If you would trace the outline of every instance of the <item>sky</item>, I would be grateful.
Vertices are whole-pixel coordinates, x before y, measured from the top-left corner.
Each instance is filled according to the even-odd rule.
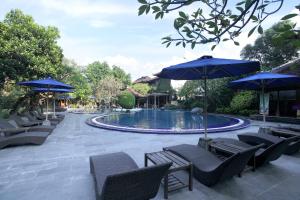
[[[19,8],[25,13],[31,15],[37,23],[46,26],[54,26],[59,29],[61,37],[58,42],[63,49],[64,56],[69,59],[73,60],[80,65],[84,66],[95,61],[106,61],[111,65],[115,65],[119,66],[127,72],[131,74],[132,81],[142,76],[150,76],[158,72],[163,68],[171,65],[187,61],[206,55],[223,58],[239,59],[241,49],[247,44],[252,44],[258,36],[257,32],[249,38],[247,36],[250,26],[237,40],[241,46],[236,46],[230,41],[222,43],[216,47],[213,52],[210,50],[211,44],[207,45],[201,45],[192,50],[188,48],[176,47],[172,46],[168,48],[161,44],[161,38],[165,36],[172,35],[176,36],[173,26],[173,22],[178,12],[173,13],[161,20],[154,20],[154,15],[146,15],[138,16],[138,7],[141,5],[135,0],[1,0],[0,13],[0,21],[4,19],[6,13],[13,9]],[[289,13],[296,12],[295,5],[299,4],[298,0],[286,1],[280,11],[269,18],[262,24],[265,29],[277,22],[285,15]],[[178,87],[183,82],[173,82],[174,87]],[[300,17],[293,19],[300,25]],[[232,0],[235,3],[240,1]]]

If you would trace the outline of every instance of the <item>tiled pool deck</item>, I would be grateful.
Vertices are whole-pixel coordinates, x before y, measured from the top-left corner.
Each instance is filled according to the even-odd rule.
[[[165,135],[147,134],[129,133],[105,130],[89,126],[85,124],[85,120],[92,115],[68,114],[65,119],[61,124],[60,123],[44,144],[40,146],[33,146],[13,147],[0,150],[0,200],[94,200],[95,196],[93,180],[89,172],[89,156],[99,154],[121,151],[127,152],[142,168],[145,152],[151,152],[160,150],[164,147],[183,143],[192,144],[196,144],[200,135]],[[194,180],[194,190],[191,192],[185,189],[170,194],[168,199],[181,200],[199,200],[250,199],[295,200],[300,199],[300,153],[293,156],[284,156],[268,165],[260,168],[255,172],[250,171],[243,174],[242,178],[235,177],[210,188],[205,186]],[[259,122],[253,122],[251,127],[242,130],[231,132],[210,134],[210,137],[236,137],[236,134],[248,131],[258,131]],[[163,199],[162,187],[155,199]]]

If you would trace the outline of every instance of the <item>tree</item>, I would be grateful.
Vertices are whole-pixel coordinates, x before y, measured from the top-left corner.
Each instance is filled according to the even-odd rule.
[[[97,61],[90,64],[88,65],[85,71],[86,76],[89,81],[92,85],[94,87],[96,87],[98,85],[99,81],[103,79],[109,75],[110,75],[111,71],[111,70],[108,64],[105,62],[102,63],[98,61]]]
[[[300,50],[299,40],[293,38],[291,34],[286,33],[278,32],[278,30],[292,28],[294,24],[289,21],[281,22],[274,25],[269,29],[264,32],[264,34],[255,41],[254,45],[250,45],[245,46],[241,52],[241,56],[243,59],[256,60],[260,61],[264,70],[269,70],[274,67],[278,66],[298,57],[299,55],[298,51]]]
[[[5,81],[10,80],[14,80],[16,81],[43,78],[47,76],[56,76],[61,66],[62,58],[63,58],[62,49],[57,44],[57,40],[60,38],[58,29],[50,26],[46,27],[37,24],[31,16],[24,14],[21,10],[15,9],[17,10],[11,10],[5,17],[4,21],[0,22],[0,66],[1,70],[0,77],[0,86],[2,88]]]
[[[148,14],[152,9],[152,13],[155,15],[155,19],[163,18],[165,15],[179,10],[179,16],[174,21],[174,27],[180,37],[174,38],[170,36],[164,37],[162,43],[167,45],[167,47],[173,42],[184,47],[189,43],[193,49],[198,44],[203,44],[211,42],[215,43],[212,47],[213,50],[216,45],[222,41],[232,40],[234,44],[239,45],[235,40],[241,33],[243,29],[251,24],[255,24],[249,33],[249,37],[256,29],[261,35],[263,32],[262,23],[270,16],[280,10],[283,4],[284,0],[240,0],[233,8],[229,8],[233,5],[227,0],[138,0],[141,5],[139,8],[139,15]],[[285,20],[297,16],[297,14],[288,14],[281,19]],[[192,12],[183,12],[188,8],[194,9]],[[295,8],[300,9],[300,5]]]
[[[130,74],[126,74],[126,72],[124,70],[117,66],[113,66],[112,69],[112,71],[111,72],[113,77],[115,77],[115,78],[120,80],[123,84],[125,86],[129,85],[131,82],[131,78]]]
[[[123,108],[128,109],[132,109],[135,105],[135,97],[132,93],[127,91],[123,91],[118,97],[118,104]]]
[[[146,95],[148,94],[151,89],[151,88],[148,84],[144,83],[137,83],[135,84],[134,84],[131,86],[133,90],[145,96]]]
[[[95,87],[95,94],[96,100],[100,103],[104,102],[105,104],[110,106],[110,104],[114,102],[117,98],[120,93],[121,93],[121,89],[123,88],[123,85],[121,81],[111,76],[107,76],[99,81]]]
[[[234,93],[229,87],[228,89],[228,83],[232,80],[229,78],[222,78],[218,79],[212,79],[207,81],[207,91],[208,105],[208,109],[210,112],[214,112],[217,108],[224,107],[228,106],[230,103]],[[193,80],[191,81],[186,81],[182,88],[179,90],[178,95],[180,97],[185,97],[185,101],[187,101],[187,105],[188,104],[192,105],[196,103],[199,105],[203,103],[198,100],[194,97],[198,96],[202,96],[203,98],[204,92],[204,82],[201,80]]]

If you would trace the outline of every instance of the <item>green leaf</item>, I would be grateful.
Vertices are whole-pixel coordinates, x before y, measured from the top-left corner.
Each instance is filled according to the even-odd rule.
[[[156,6],[152,6],[153,12],[154,13],[155,13],[160,11],[160,7]]]
[[[193,50],[195,48],[196,42],[192,42],[191,47]]]
[[[182,42],[183,47],[185,48],[186,47],[186,43],[184,42]]]
[[[142,5],[139,9],[138,15],[140,16],[141,15],[145,12],[148,6],[149,5]]]
[[[144,4],[148,4],[146,0],[138,0],[139,3]]]
[[[224,39],[222,40],[224,41],[228,41],[230,39],[226,38]]]
[[[248,37],[250,37],[253,33],[255,30],[257,26],[256,26],[250,30],[248,34]]]
[[[177,42],[176,45],[177,46],[181,44],[181,42]]]
[[[240,7],[236,7],[236,10],[237,8],[240,12],[244,12],[244,8]]]
[[[211,48],[212,51],[215,49],[216,45],[213,45]]]
[[[146,14],[148,14],[151,8],[151,7],[147,5],[146,12]]]
[[[188,17],[184,12],[180,11],[179,13],[179,17],[180,16],[185,19],[188,19]]]
[[[296,16],[298,16],[298,14],[289,14],[280,19],[282,20],[286,20],[292,18]]]
[[[263,29],[260,24],[258,28],[258,33],[261,34],[263,34]]]
[[[169,42],[166,46],[167,49],[170,45],[172,43],[170,42]]]
[[[157,19],[161,16],[161,12],[159,12],[155,15],[155,19]]]
[[[245,3],[245,1],[242,1],[238,3],[237,2],[236,6],[239,6]]]
[[[238,43],[240,42],[235,41],[234,40],[234,44],[237,46],[241,45]]]
[[[249,17],[255,22],[259,21],[258,20],[258,18],[257,17],[253,15],[254,16]]]

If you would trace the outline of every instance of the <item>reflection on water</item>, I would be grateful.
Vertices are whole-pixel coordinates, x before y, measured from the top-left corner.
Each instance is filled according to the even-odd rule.
[[[142,110],[137,112],[111,115],[110,116],[98,119],[99,122],[111,125],[127,127],[141,128],[152,129],[196,129],[203,128],[203,116],[198,114],[193,114],[187,111],[173,111],[151,110]],[[238,123],[238,120],[222,116],[212,115],[208,115],[208,128],[213,128],[227,126],[232,125]]]

